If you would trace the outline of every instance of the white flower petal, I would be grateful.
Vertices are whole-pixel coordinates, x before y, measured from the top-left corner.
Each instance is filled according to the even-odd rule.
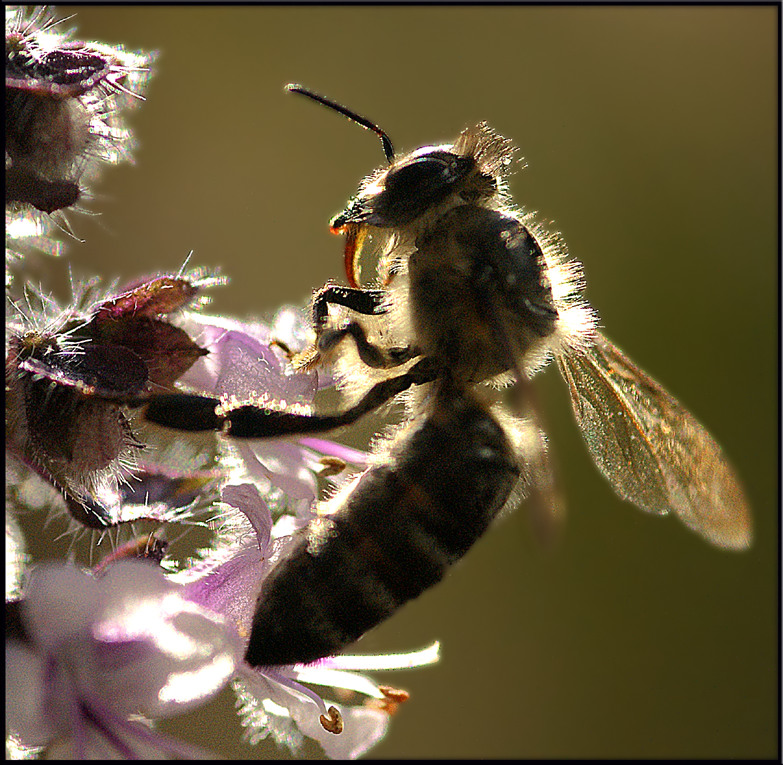
[[[351,690],[372,697],[380,699],[384,698],[376,683],[370,679],[362,675],[316,665],[295,667],[295,677],[301,682],[327,687]]]
[[[90,624],[98,615],[101,609],[100,584],[77,568],[55,563],[43,563],[30,570],[25,588],[26,597],[23,603],[23,617],[27,628],[36,643],[45,650],[55,650],[61,642],[79,634],[86,633]]]
[[[244,652],[244,644],[236,630],[219,615],[185,597],[184,589],[168,581],[161,570],[147,562],[129,560],[116,563],[98,580],[70,566],[44,566],[32,572],[22,613],[41,655],[54,662],[50,674],[66,684],[56,693],[87,698],[121,716],[138,713],[153,717],[167,716],[201,704],[220,690],[231,677]],[[66,614],[74,614],[69,626]]]
[[[16,736],[24,746],[30,747],[43,746],[55,735],[56,730],[51,724],[45,713],[44,700],[44,676],[45,668],[41,656],[26,646],[16,641],[6,641],[6,731]]]
[[[341,714],[343,721],[343,731],[336,735],[325,730],[318,719],[311,714],[303,714],[299,707],[292,711],[292,716],[302,732],[320,743],[328,757],[332,759],[356,759],[364,754],[384,737],[389,725],[389,715],[379,710],[361,707],[348,707],[330,703],[329,706],[335,706]]]
[[[365,655],[340,655],[326,658],[313,665],[335,669],[373,671],[408,669],[433,664],[439,662],[439,653],[440,645],[437,641],[425,648],[417,651],[395,654]]]

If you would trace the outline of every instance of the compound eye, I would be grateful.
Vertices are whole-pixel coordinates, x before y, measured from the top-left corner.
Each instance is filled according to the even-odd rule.
[[[415,193],[429,189],[441,188],[447,185],[454,173],[454,163],[438,157],[421,157],[415,159],[410,163],[391,171],[386,178],[385,189],[388,193],[401,194]]]
[[[383,190],[373,204],[375,214],[384,220],[385,225],[403,225],[425,213],[431,207],[445,200],[455,189],[456,182],[463,178],[474,163],[471,158],[442,152],[436,156],[432,155],[417,157],[396,168],[391,168],[383,184]]]

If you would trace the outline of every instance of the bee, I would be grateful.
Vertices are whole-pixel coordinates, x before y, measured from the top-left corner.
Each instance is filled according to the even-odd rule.
[[[319,348],[329,348],[345,336],[361,337],[360,330],[349,322],[339,329],[324,329],[328,303],[334,299],[358,313],[364,312],[359,295],[372,296],[372,313],[384,315],[385,323],[403,336],[394,339],[410,353],[434,359],[462,382],[504,384],[510,374],[521,384],[554,358],[567,384],[575,419],[596,465],[621,497],[646,511],[661,514],[673,511],[684,523],[718,547],[745,549],[751,542],[750,510],[738,481],[716,442],[683,406],[596,329],[596,315],[579,294],[583,286],[582,269],[576,261],[567,261],[564,244],[511,204],[506,183],[514,148],[484,123],[464,131],[453,145],[422,147],[396,160],[387,135],[361,116],[356,121],[380,134],[390,164],[367,177],[344,211],[331,220],[332,231],[346,233],[345,272],[355,292],[349,300],[327,287],[315,296],[314,312]],[[368,232],[379,233],[386,243],[379,265],[380,291],[359,288],[357,259]],[[293,84],[287,89],[308,96],[355,120],[350,111]],[[396,347],[386,351],[394,359],[401,355]],[[364,352],[363,361],[372,367],[371,354]],[[364,339],[355,341],[361,357]]]
[[[248,403],[227,406],[203,396],[161,396],[146,402],[145,418],[159,424],[191,430],[217,429],[232,437],[251,438],[318,432],[349,424],[406,391],[406,417],[396,432],[376,446],[372,465],[338,494],[318,506],[316,518],[265,581],[257,604],[246,658],[252,666],[311,661],[338,652],[434,584],[478,540],[496,516],[527,494],[555,506],[545,441],[529,380],[554,357],[568,387],[575,417],[595,464],[622,498],[651,513],[673,513],[713,545],[742,550],[751,542],[751,514],[737,479],[714,439],[681,405],[597,330],[595,313],[582,297],[582,267],[566,258],[564,245],[511,203],[506,181],[514,153],[511,143],[484,123],[463,131],[453,144],[423,147],[397,158],[388,135],[369,120],[298,85],[287,87],[325,105],[380,135],[388,164],[366,178],[344,210],[331,221],[331,230],[345,235],[344,262],[349,287],[328,284],[315,293],[312,306],[316,343],[296,360],[300,366],[332,365],[352,401],[341,413],[307,415]],[[377,285],[360,286],[359,265],[363,247],[371,235],[380,245]],[[516,383],[518,412],[489,396],[490,389]]]

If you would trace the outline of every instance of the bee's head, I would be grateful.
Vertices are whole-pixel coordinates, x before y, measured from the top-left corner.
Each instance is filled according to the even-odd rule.
[[[358,286],[358,254],[368,227],[391,229],[408,226],[435,209],[447,204],[454,205],[479,202],[501,193],[502,177],[510,163],[513,150],[508,142],[483,123],[464,131],[453,145],[424,146],[396,160],[392,143],[387,134],[374,123],[339,104],[298,85],[287,85],[286,90],[304,95],[341,114],[378,135],[381,139],[388,164],[367,178],[343,211],[334,217],[330,223],[331,232],[346,234],[345,257],[346,274],[352,286]]]
[[[477,165],[471,156],[462,156],[451,151],[451,146],[428,146],[419,149],[393,162],[389,167],[379,170],[363,184],[358,194],[349,203],[344,211],[335,216],[330,225],[333,231],[340,232],[350,225],[360,225],[388,228],[408,225],[433,208],[447,201],[449,197],[460,192]]]
[[[345,259],[346,274],[352,286],[358,286],[358,262],[361,243],[370,227],[393,229],[414,225],[426,229],[425,215],[436,210],[441,214],[445,209],[469,203],[478,204],[504,193],[503,177],[507,171],[513,151],[509,143],[483,123],[463,132],[455,144],[422,147],[394,161],[387,167],[380,169],[366,179],[343,211],[333,218],[330,224],[332,232],[346,234]]]

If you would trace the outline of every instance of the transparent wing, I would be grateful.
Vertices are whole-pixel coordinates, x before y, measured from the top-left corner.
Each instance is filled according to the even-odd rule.
[[[635,365],[606,338],[598,334],[595,345],[585,352],[558,356],[557,361],[568,386],[575,417],[594,461],[618,495],[648,512],[663,514],[673,511],[691,528],[714,544],[724,548],[741,549],[748,547],[751,540],[751,516],[742,488],[716,442],[694,417],[657,383]]]

